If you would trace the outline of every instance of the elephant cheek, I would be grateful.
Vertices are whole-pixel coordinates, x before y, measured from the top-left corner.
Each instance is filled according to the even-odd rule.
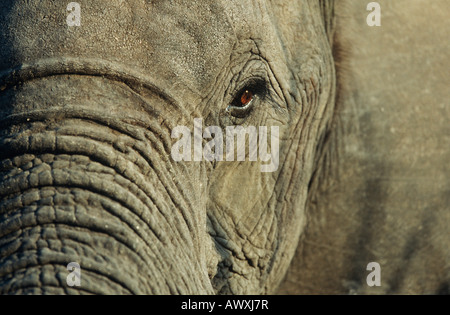
[[[0,140],[0,294],[11,293],[65,293],[184,294],[213,293],[205,266],[200,263],[205,252],[201,248],[201,216],[198,209],[204,208],[199,197],[203,193],[190,185],[203,181],[202,173],[170,163],[165,135],[170,134],[158,120],[158,114],[144,115],[141,102],[122,83],[114,83],[105,78],[82,76],[55,76],[26,82],[22,86],[4,91],[0,96],[1,125]],[[74,262],[80,266],[81,286],[70,286],[68,264]],[[192,192],[188,195],[184,194],[180,187]],[[176,179],[169,174],[178,174]]]

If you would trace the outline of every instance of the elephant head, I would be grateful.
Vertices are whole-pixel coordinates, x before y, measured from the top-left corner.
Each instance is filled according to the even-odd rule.
[[[331,6],[322,1],[139,1],[80,1],[81,26],[66,25],[66,4],[50,1],[8,1],[1,2],[1,133],[0,280],[2,293],[131,293],[135,294],[210,293],[270,293],[276,288],[288,266],[304,224],[304,212],[308,186],[314,168],[315,156],[333,109],[335,80],[333,60],[329,41]],[[279,167],[269,172],[261,172],[262,161],[175,161],[170,153],[177,139],[171,136],[177,126],[193,127],[196,119],[201,119],[204,126],[278,127]],[[82,286],[74,289],[66,285],[67,265],[76,261],[82,269]]]

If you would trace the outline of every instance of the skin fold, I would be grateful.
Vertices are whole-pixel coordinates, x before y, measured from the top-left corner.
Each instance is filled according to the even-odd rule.
[[[411,261],[412,270],[431,269],[431,278],[425,285],[421,277],[410,280],[408,286],[388,284],[384,292],[444,292],[449,278],[448,233],[448,180],[442,175],[427,192],[422,183],[408,186],[380,186],[384,178],[399,178],[409,162],[403,155],[415,152],[414,148],[396,152],[395,159],[382,162],[395,144],[380,122],[387,117],[374,114],[376,91],[383,96],[386,80],[364,56],[374,58],[385,50],[372,51],[377,45],[354,32],[368,14],[363,6],[360,20],[351,20],[362,8],[346,2],[340,7],[332,1],[218,1],[81,0],[81,27],[66,26],[66,4],[43,0],[4,0],[0,5],[0,294],[246,294],[301,293],[372,293],[364,289],[367,262],[380,260],[382,267],[389,265],[389,278],[396,279],[401,261]],[[175,161],[170,154],[176,140],[170,134],[178,126],[192,127],[199,117],[205,126],[279,127],[279,167],[273,172],[261,172],[261,161]],[[448,144],[448,126],[443,119],[428,129],[437,142],[419,162],[433,160],[424,166],[423,174],[449,173],[442,161],[449,157]],[[394,101],[390,117],[402,117],[408,103],[396,89],[397,79],[388,94]],[[81,266],[82,282],[80,288],[66,285],[68,263],[76,262]],[[395,247],[385,243],[400,216],[405,219]],[[428,98],[430,106],[441,106],[445,87],[429,83],[436,96]],[[254,95],[249,112],[235,107],[236,100],[247,99]],[[445,102],[439,115],[434,113],[422,122],[426,130],[435,116],[449,117]],[[365,46],[351,51],[353,37]],[[379,62],[387,68],[394,62],[393,57]],[[416,199],[409,201],[408,189],[416,190]],[[345,208],[342,218],[338,218],[336,207]],[[409,70],[400,74],[413,83]],[[420,57],[404,60],[405,68]],[[374,161],[367,158],[375,151],[380,153]],[[412,34],[415,29],[409,28],[399,35]],[[410,124],[402,130],[405,134],[414,127]],[[417,212],[404,213],[414,205]],[[373,77],[379,85],[368,84]],[[388,205],[395,198],[400,204]],[[393,34],[400,28],[391,26]],[[331,252],[321,248],[335,247]]]

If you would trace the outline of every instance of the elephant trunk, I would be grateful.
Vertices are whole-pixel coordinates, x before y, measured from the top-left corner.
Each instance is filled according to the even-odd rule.
[[[188,294],[213,293],[205,261],[205,219],[203,199],[204,191],[197,184],[204,180],[205,172],[174,164],[170,159],[170,128],[163,110],[170,107],[167,100],[153,91],[135,92],[140,88],[111,77],[71,71],[67,73],[48,73],[42,69],[25,80],[7,81],[0,97],[0,293],[73,293]],[[79,264],[81,271],[80,287],[72,287],[66,282],[69,273],[67,265],[72,262]]]

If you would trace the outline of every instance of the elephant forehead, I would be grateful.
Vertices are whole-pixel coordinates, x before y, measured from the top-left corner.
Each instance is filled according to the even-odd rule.
[[[132,0],[79,0],[81,26],[68,26],[67,19],[71,13],[67,6],[69,1],[35,0],[5,0],[1,2],[0,36],[0,69],[10,68],[44,59],[66,57],[101,59],[128,66],[155,77],[160,81],[197,90],[215,79],[229,58],[236,41],[236,29],[243,29],[235,24],[237,13],[245,16],[246,12],[239,10],[230,11],[231,2],[186,0],[166,1]]]

